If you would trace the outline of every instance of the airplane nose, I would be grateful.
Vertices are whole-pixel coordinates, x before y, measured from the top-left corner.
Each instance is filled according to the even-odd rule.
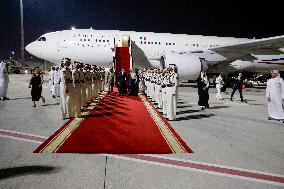
[[[25,48],[26,51],[29,52],[30,52],[30,49],[31,47],[29,43]]]
[[[35,46],[33,41],[32,43],[28,44],[25,48],[26,51],[33,55],[35,55],[35,49],[36,51]]]
[[[31,51],[31,43],[29,44],[25,47],[25,50],[31,54],[32,54]]]

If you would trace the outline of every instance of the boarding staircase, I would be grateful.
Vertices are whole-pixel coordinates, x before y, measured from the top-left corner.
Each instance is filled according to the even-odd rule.
[[[115,50],[115,75],[117,76],[121,70],[123,68],[128,75],[129,72],[130,67],[131,69],[131,60],[130,47],[116,47]]]

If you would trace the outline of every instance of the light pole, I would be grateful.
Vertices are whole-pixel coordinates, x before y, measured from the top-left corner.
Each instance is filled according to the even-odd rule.
[[[23,15],[23,0],[20,0],[20,7],[21,23],[21,61],[23,62],[25,61],[24,50],[25,50],[24,47],[24,30]]]

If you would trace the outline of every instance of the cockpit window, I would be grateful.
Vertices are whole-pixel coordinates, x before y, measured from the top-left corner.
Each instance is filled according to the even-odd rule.
[[[36,41],[46,41],[46,37],[41,37]]]

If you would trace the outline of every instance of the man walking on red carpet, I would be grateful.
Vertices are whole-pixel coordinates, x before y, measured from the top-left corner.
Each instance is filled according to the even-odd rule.
[[[121,97],[126,91],[126,74],[123,68],[122,68],[120,73],[119,74],[117,78],[118,78],[119,89],[119,93]]]

